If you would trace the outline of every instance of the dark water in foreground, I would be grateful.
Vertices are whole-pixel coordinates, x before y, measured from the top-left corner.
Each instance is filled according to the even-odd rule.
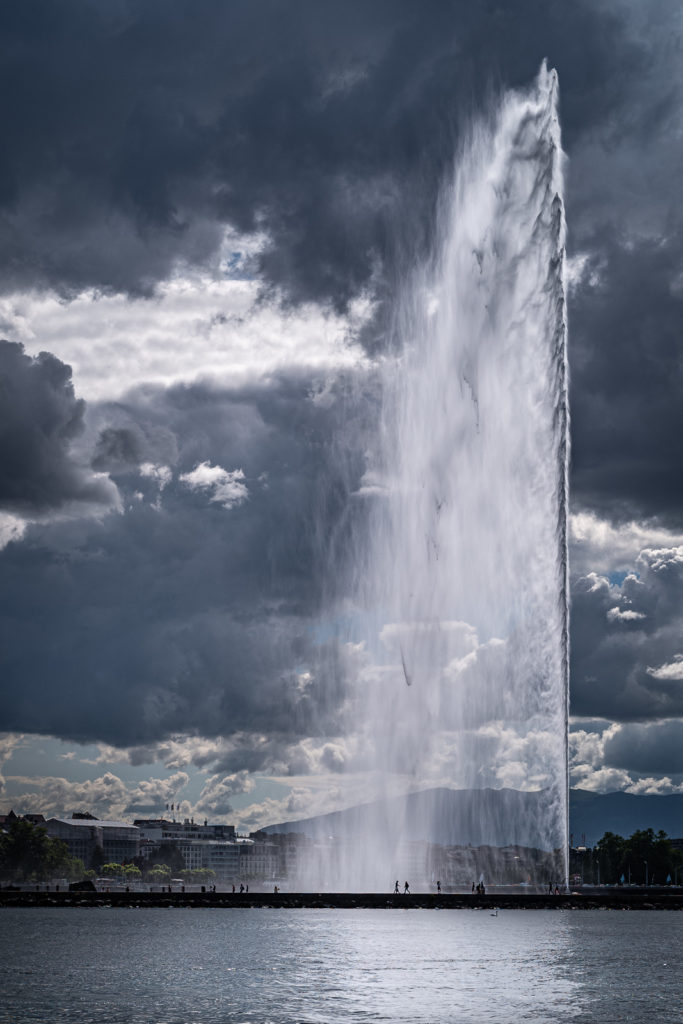
[[[289,1024],[296,1022],[492,1022],[626,1022],[667,1024],[683,1022],[683,913],[648,911],[500,911],[496,918],[487,911],[103,909],[9,909],[0,911],[0,1021],[85,1024]]]

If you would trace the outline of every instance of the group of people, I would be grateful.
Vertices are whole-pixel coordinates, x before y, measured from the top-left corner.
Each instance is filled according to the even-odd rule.
[[[400,885],[399,880],[395,880],[394,894],[400,894]],[[403,889],[404,894],[410,894],[410,889],[408,881],[405,881]],[[437,894],[441,895],[441,883],[438,879],[436,883],[437,890]]]
[[[483,881],[481,881],[475,885],[473,882],[472,887],[472,893],[475,893],[479,895],[485,895],[486,890]]]

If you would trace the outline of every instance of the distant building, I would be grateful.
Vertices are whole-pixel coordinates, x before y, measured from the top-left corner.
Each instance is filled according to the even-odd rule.
[[[277,851],[278,861],[276,873],[278,878],[299,879],[305,880],[311,859],[311,852],[315,846],[315,841],[303,833],[268,833],[269,840],[274,843]]]
[[[139,855],[140,841],[140,830],[127,822],[91,819],[72,819],[50,818],[45,824],[49,836],[60,840],[66,843],[70,856],[80,858],[88,868],[96,861],[121,863],[130,861]]]
[[[214,824],[210,826],[205,819],[204,824],[195,824],[194,819],[186,819],[181,823],[162,819],[135,819],[134,824],[139,830],[142,839],[155,841],[166,840],[209,840],[234,841],[236,836],[234,825]]]
[[[188,819],[181,823],[160,819],[136,819],[135,824],[141,835],[140,855],[149,862],[170,847],[178,850],[183,859],[185,868],[191,870],[207,868],[215,872],[217,880],[224,882],[235,882],[260,879],[270,880],[279,876],[279,850],[272,837],[264,833],[253,833],[248,837],[237,837],[234,826],[218,824],[198,824]]]
[[[239,877],[239,849],[236,843],[235,826],[220,824],[196,824],[192,818],[179,822],[160,819],[136,819],[134,823],[139,830],[141,839],[140,854],[147,861],[153,861],[155,857],[169,847],[177,849],[183,858],[185,869],[192,870],[207,868],[214,871],[218,881],[229,881]]]
[[[239,865],[239,874],[241,879],[266,879],[271,880],[279,876],[279,852],[277,844],[273,841],[273,837],[263,832],[254,832],[247,838],[242,836],[236,840],[240,850]]]

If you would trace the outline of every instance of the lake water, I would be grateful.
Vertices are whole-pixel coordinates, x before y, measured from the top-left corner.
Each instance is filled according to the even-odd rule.
[[[648,911],[498,911],[391,910],[161,909],[25,909],[0,910],[0,1021],[83,1024],[276,1024],[389,1021],[433,1024],[469,1022],[622,1022],[668,1024],[683,1022],[683,913]]]

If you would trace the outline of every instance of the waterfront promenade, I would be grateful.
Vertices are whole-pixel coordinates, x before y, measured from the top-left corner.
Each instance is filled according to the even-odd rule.
[[[465,909],[494,911],[508,909],[543,910],[560,909],[683,910],[683,888],[672,889],[586,889],[559,895],[532,893],[489,892],[484,896],[473,894],[430,893],[400,894],[375,893],[255,892],[251,893],[158,891],[113,891],[109,892],[0,890],[0,909],[7,907],[178,907],[240,909],[250,908],[399,909]]]

